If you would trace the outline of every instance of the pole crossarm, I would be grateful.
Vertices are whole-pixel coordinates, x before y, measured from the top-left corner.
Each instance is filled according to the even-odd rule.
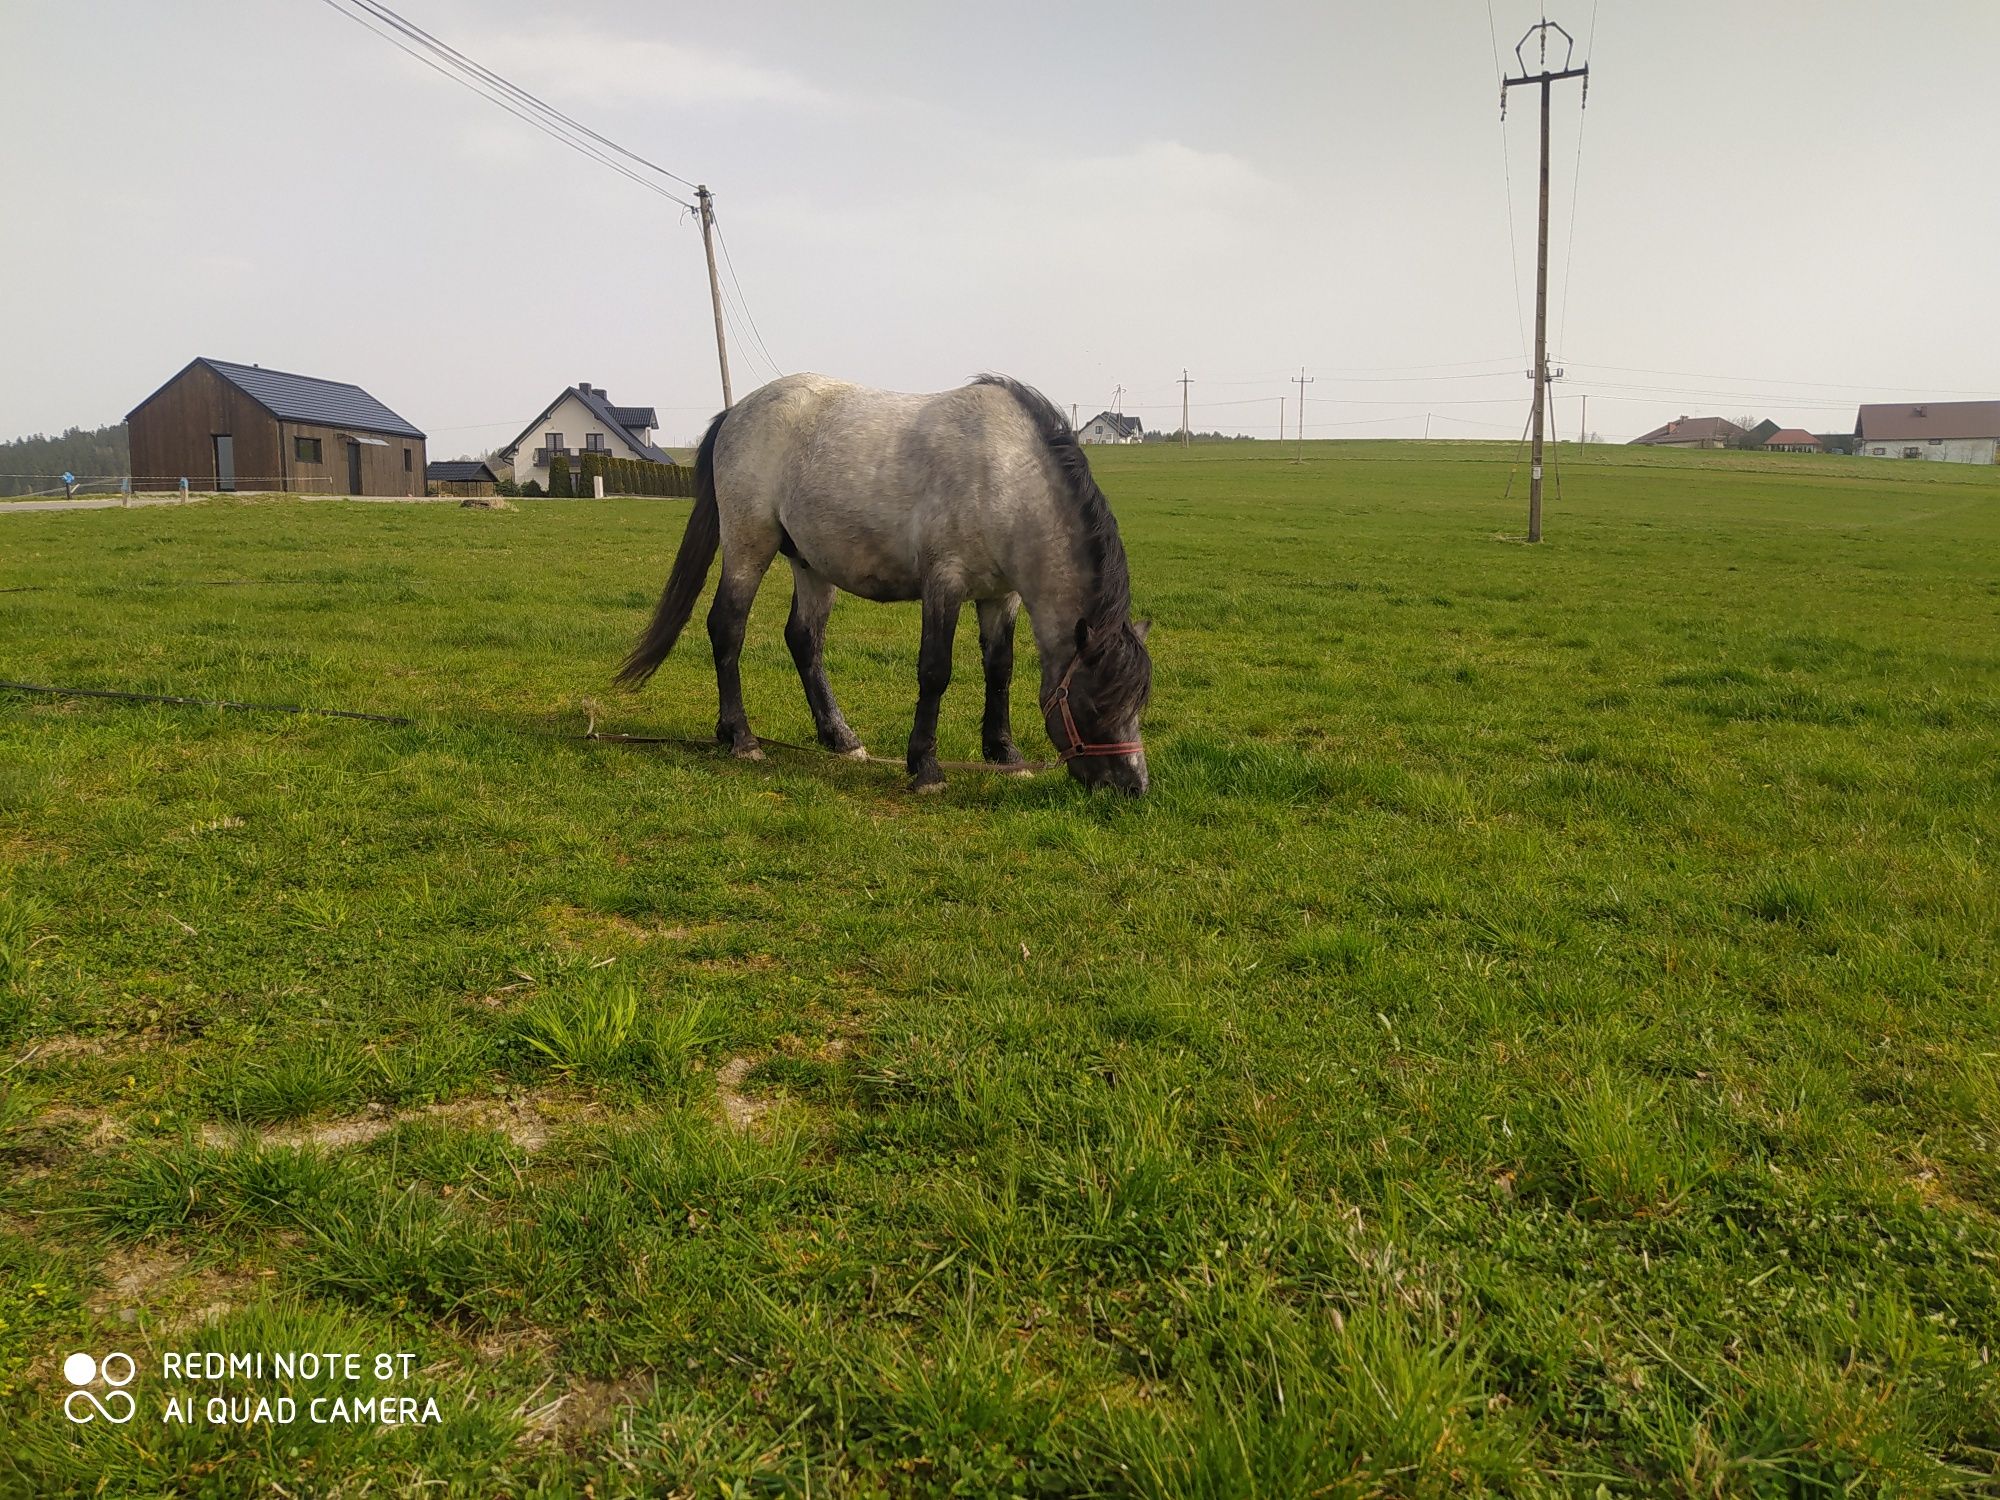
[[[1504,87],[1510,87],[1534,83],[1553,82],[1570,78],[1587,77],[1590,69],[1586,65],[1579,67],[1503,79]]]

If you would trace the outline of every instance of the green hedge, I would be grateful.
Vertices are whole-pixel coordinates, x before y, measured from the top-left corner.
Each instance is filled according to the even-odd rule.
[[[693,472],[688,467],[636,459],[620,458],[584,453],[582,477],[577,484],[577,494],[587,496],[591,494],[590,477],[593,472],[602,472],[607,495],[689,498],[694,494]]]
[[[558,453],[550,458],[550,479],[548,493],[551,498],[574,498],[575,494],[569,461],[566,454]]]

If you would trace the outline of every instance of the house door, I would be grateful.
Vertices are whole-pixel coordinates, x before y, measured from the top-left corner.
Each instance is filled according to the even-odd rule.
[[[359,443],[351,441],[347,445],[348,473],[348,494],[353,495],[362,495],[362,450]]]
[[[213,436],[216,489],[220,491],[233,491],[235,484],[233,449],[233,436],[229,434],[218,434]]]

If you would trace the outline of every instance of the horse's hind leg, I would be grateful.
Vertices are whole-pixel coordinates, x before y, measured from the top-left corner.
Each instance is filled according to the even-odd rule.
[[[825,631],[835,595],[834,585],[802,562],[793,559],[794,593],[785,635],[811,710],[820,744],[835,753],[858,758],[866,757],[865,747],[845,721],[831,689],[823,658]]]
[[[963,601],[959,593],[927,590],[923,599],[918,678],[919,698],[907,753],[907,765],[915,790],[930,791],[941,788],[945,782],[936,754],[936,730],[942,697],[950,681],[954,638]]]
[[[719,705],[717,736],[738,757],[762,760],[762,751],[748,725],[743,702],[739,665],[749,615],[761,579],[776,551],[775,544],[767,551],[731,553],[725,542],[722,574],[707,620],[717,677]]]
[[[982,754],[987,761],[1004,767],[1024,764],[1011,732],[1010,694],[1014,663],[1014,634],[1020,599],[1017,593],[1000,598],[979,601],[977,607],[985,681],[985,703],[982,727]]]

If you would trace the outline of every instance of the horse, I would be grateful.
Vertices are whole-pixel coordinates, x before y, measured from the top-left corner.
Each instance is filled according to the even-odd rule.
[[[822,746],[839,755],[868,755],[835,701],[823,659],[825,629],[837,589],[877,602],[921,600],[917,707],[905,759],[913,790],[942,788],[935,733],[963,605],[976,606],[986,685],[982,758],[998,769],[1022,768],[1009,715],[1016,617],[1025,603],[1040,656],[1042,718],[1063,765],[1081,784],[1142,796],[1149,783],[1139,721],[1150,694],[1149,622],[1131,620],[1127,560],[1115,519],[1066,420],[1045,396],[1012,378],[989,374],[942,394],[906,394],[866,388],[813,373],[780,377],[727,408],[710,422],[695,457],[695,503],[657,608],[616,679],[634,690],[657,671],[687,624],[719,545],[721,574],[707,619],[719,694],[717,739],[739,758],[763,758],[744,707],[738,663],[754,596],[773,559],[782,554],[793,569],[793,598],[785,634]]]

